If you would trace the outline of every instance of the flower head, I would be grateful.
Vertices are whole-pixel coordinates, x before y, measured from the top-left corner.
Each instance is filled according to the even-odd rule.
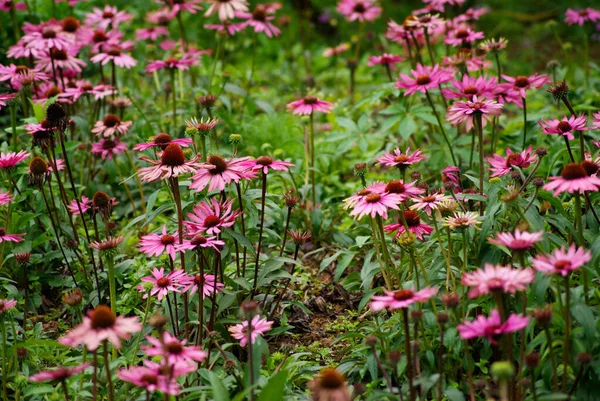
[[[294,101],[288,104],[286,108],[290,111],[293,111],[293,114],[305,115],[309,115],[316,111],[327,113],[331,112],[333,105],[327,101],[321,100],[314,96],[305,96],[304,98]]]
[[[420,240],[424,240],[423,235],[428,235],[433,232],[433,228],[426,224],[422,223],[419,214],[413,210],[404,210],[401,217],[398,218],[397,223],[388,225],[384,227],[385,232],[389,233],[396,232],[395,238],[399,238],[402,234],[406,232],[406,226],[408,227],[408,231],[415,235]]]
[[[457,125],[462,123],[466,123],[466,130],[469,131],[474,127],[474,116],[478,114],[481,116],[482,127],[486,126],[493,116],[499,116],[504,106],[492,100],[479,99],[474,95],[472,100],[462,101],[458,101],[449,107],[446,119],[453,125]]]
[[[34,382],[47,381],[60,382],[64,381],[68,378],[84,370],[92,364],[88,362],[71,368],[65,367],[61,367],[54,370],[51,370],[38,373],[29,377],[29,380]]]
[[[445,44],[451,45],[456,47],[461,46],[465,47],[465,44],[471,44],[476,41],[484,38],[484,32],[475,31],[466,25],[459,25],[447,33],[447,36],[444,41]]]
[[[529,317],[515,314],[509,316],[506,321],[502,323],[500,315],[497,310],[492,310],[488,318],[482,315],[477,316],[476,320],[472,321],[466,321],[457,326],[461,338],[466,339],[471,339],[479,337],[486,337],[492,344],[496,345],[501,335],[514,332],[522,329],[526,327],[529,321]]]
[[[532,283],[535,277],[533,270],[529,269],[513,269],[509,267],[498,265],[485,264],[484,268],[465,274],[462,279],[462,284],[467,286],[474,287],[469,293],[470,298],[478,297],[482,295],[496,292],[509,293],[513,293],[526,290],[526,285]]]
[[[506,150],[506,158],[496,154],[491,157],[487,157],[487,161],[491,166],[490,170],[492,173],[490,178],[503,176],[509,174],[516,167],[522,169],[528,167],[537,160],[536,154],[532,151],[532,147],[531,146],[519,153],[513,153],[508,147]]]
[[[11,309],[17,305],[17,301],[15,300],[0,299],[0,316],[4,314],[7,311]]]
[[[116,135],[125,135],[133,123],[130,121],[123,121],[117,116],[113,114],[109,114],[104,117],[104,119],[96,122],[94,127],[91,131],[97,135],[105,137],[110,137]]]
[[[107,63],[112,62],[117,66],[128,69],[137,65],[137,61],[133,57],[128,54],[123,52],[125,50],[121,46],[115,45],[106,46],[106,49],[90,58],[90,61],[94,63],[100,63],[105,66]]]
[[[349,50],[351,46],[347,43],[342,43],[339,45],[334,47],[328,48],[327,49],[323,51],[323,56],[326,57],[331,57],[345,52]]]
[[[92,153],[99,155],[103,160],[106,159],[112,160],[115,155],[120,154],[124,154],[127,149],[127,147],[125,143],[118,140],[117,139],[113,140],[102,138],[100,142],[92,144]]]
[[[263,4],[258,4],[251,13],[242,11],[235,12],[235,16],[243,20],[244,20],[241,24],[244,28],[248,26],[252,27],[256,33],[265,33],[266,36],[270,38],[278,36],[281,31],[270,21],[273,21],[275,17],[271,15],[275,10],[271,7],[267,7]]]
[[[385,219],[387,216],[387,209],[394,209],[398,210],[402,199],[401,195],[384,192],[382,186],[376,184],[359,191],[354,195],[344,200],[345,205],[344,209],[352,208],[350,215],[360,219],[365,215],[369,215],[373,218],[378,215]]]
[[[12,200],[13,199],[11,194],[7,192],[0,191],[0,206],[6,205],[10,203]]]
[[[584,115],[577,116],[563,117],[562,120],[555,119],[549,120],[541,120],[537,123],[542,127],[542,132],[546,134],[555,134],[564,136],[570,140],[574,139],[573,131],[584,131],[589,129],[586,125],[586,116]]]
[[[219,155],[215,154],[209,156],[206,163],[201,164],[195,175],[192,178],[192,183],[189,188],[198,192],[208,187],[208,191],[212,191],[216,189],[223,191],[227,185],[233,182],[238,183],[241,179],[248,180],[256,177],[256,174],[251,170],[255,163],[251,158],[247,157],[227,159]]]
[[[282,171],[288,171],[288,167],[293,167],[294,164],[285,161],[279,160],[275,160],[268,156],[261,156],[254,160],[255,164],[251,169],[253,171],[262,171],[262,173],[266,175],[269,170]]]
[[[233,200],[221,203],[214,198],[212,198],[209,203],[205,202],[201,202],[195,205],[191,213],[186,214],[188,219],[183,222],[189,236],[206,233],[210,235],[220,233],[222,229],[233,226],[236,218],[240,212],[238,211],[232,211]]]
[[[163,336],[162,340],[151,336],[146,337],[151,346],[142,346],[142,348],[148,356],[153,357],[159,356],[165,359],[168,365],[185,364],[191,365],[195,362],[201,362],[205,360],[208,354],[206,351],[202,350],[200,346],[190,345],[186,346],[187,340],[179,340],[168,332],[166,331],[161,335]]]
[[[187,281],[187,276],[183,270],[174,270],[165,275],[164,272],[164,268],[159,269],[155,268],[151,271],[151,276],[147,276],[140,279],[143,282],[153,283],[153,286],[150,292],[151,296],[157,295],[158,300],[161,300],[171,292],[183,292],[183,288]],[[143,298],[147,298],[147,294],[145,294]]]
[[[596,22],[600,20],[600,11],[591,8],[579,9],[572,9],[570,8],[566,10],[565,17],[565,21],[568,25],[572,25],[576,24],[582,26],[587,22]]]
[[[555,250],[552,254],[544,255],[538,255],[533,259],[532,266],[535,270],[543,272],[547,274],[558,274],[565,276],[580,268],[590,261],[592,257],[591,252],[587,251],[582,247],[578,247],[573,243],[566,251],[564,247]]]
[[[401,289],[397,291],[384,291],[385,295],[381,296],[373,295],[369,306],[372,311],[379,311],[385,309],[389,310],[404,309],[417,302],[424,302],[428,300],[437,293],[438,290],[434,288],[425,288],[417,292],[413,289]]]
[[[550,191],[554,190],[554,197],[564,192],[574,193],[575,192],[582,193],[586,191],[597,192],[600,188],[600,179],[595,175],[589,175],[583,165],[579,163],[568,163],[563,169],[560,176],[549,177],[550,182],[544,185],[543,189]]]
[[[488,240],[491,243],[496,245],[503,246],[515,251],[524,251],[532,248],[534,244],[542,240],[545,231],[541,231],[532,233],[525,231],[522,232],[517,228],[514,234],[509,232],[497,233],[496,237]]]
[[[131,383],[136,386],[145,389],[150,392],[159,391],[171,395],[178,395],[180,391],[180,386],[177,382],[175,373],[181,373],[180,371],[186,368],[180,364],[174,366],[171,372],[164,372],[162,365],[146,360],[143,366],[133,366],[128,369],[121,369],[116,373],[121,380]]]
[[[464,229],[470,227],[476,228],[481,222],[479,219],[479,214],[475,212],[456,212],[451,216],[444,218],[442,225],[450,228],[451,229]]]
[[[399,63],[405,60],[405,59],[397,55],[385,53],[380,56],[370,56],[369,59],[368,66],[381,65],[386,66],[395,71],[397,68],[395,64]]]
[[[455,90],[447,89],[442,89],[442,95],[448,99],[465,98],[468,100],[472,100],[474,96],[486,98],[490,98],[493,97],[493,91],[497,84],[497,80],[495,77],[479,76],[471,76],[464,74],[461,81],[457,80],[452,80],[451,83]]]
[[[399,80],[395,83],[395,87],[399,89],[402,88],[406,89],[404,96],[407,96],[415,93],[418,91],[424,93],[432,89],[436,88],[442,83],[449,82],[452,78],[452,74],[449,72],[443,69],[437,64],[432,67],[417,64],[415,69],[410,71],[412,76],[401,74]]]
[[[148,142],[135,145],[133,149],[139,151],[143,151],[150,148],[157,147],[163,150],[170,144],[176,144],[182,147],[187,147],[193,143],[193,140],[188,138],[177,138],[173,139],[169,134],[165,133],[158,133],[152,140]]]
[[[183,292],[187,292],[190,297],[194,295],[198,291],[201,295],[203,299],[216,293],[222,291],[224,287],[223,283],[218,282],[215,276],[211,274],[207,274],[201,275],[199,274],[192,277],[188,282]]]
[[[240,341],[240,345],[243,347],[247,345],[249,335],[252,344],[254,344],[258,337],[264,334],[270,330],[273,324],[273,322],[259,316],[260,315],[255,315],[250,322],[250,330],[248,327],[248,321],[246,320],[241,323],[228,328],[229,331],[232,337]],[[249,330],[250,334],[247,334]]]
[[[438,193],[432,193],[432,194],[414,197],[410,199],[412,199],[413,203],[410,207],[411,210],[425,210],[426,214],[430,217],[432,211],[437,209],[445,202],[451,201],[452,198],[446,195]]]
[[[0,243],[5,242],[22,242],[24,239],[25,234],[9,234],[4,227],[0,227]]]
[[[197,155],[191,160],[187,161],[180,145],[171,142],[163,151],[159,160],[154,160],[144,156],[139,158],[152,164],[153,166],[139,169],[138,173],[142,181],[147,182],[151,182],[190,173],[195,173],[200,166],[197,162],[199,156]]]
[[[313,379],[307,385],[311,391],[311,395],[314,401],[351,401],[352,399],[346,383],[345,377],[336,369],[332,367],[326,367]]]
[[[519,93],[522,98],[526,98],[526,91],[529,89],[539,89],[544,85],[550,83],[550,79],[548,75],[543,74],[539,75],[536,73],[530,77],[524,76],[511,77],[506,75],[501,76],[509,83],[510,83],[513,90]]]
[[[244,12],[248,12],[248,4],[247,0],[207,0],[207,2],[210,6],[207,10],[204,15],[209,16],[213,14],[218,13],[219,19],[222,21],[233,19],[236,11]]]
[[[395,148],[394,153],[386,153],[381,157],[377,159],[379,164],[391,167],[405,168],[412,164],[419,162],[426,159],[426,156],[423,155],[421,150],[417,150],[411,154],[410,152],[410,148],[406,149],[404,154],[399,148]]]
[[[179,240],[176,232],[172,235],[167,233],[166,226],[163,225],[162,230],[162,234],[155,234],[155,233],[147,235],[141,237],[139,245],[140,245],[139,251],[144,253],[149,257],[154,256],[158,256],[165,252],[170,256],[171,260],[175,260],[176,255],[176,251],[183,252],[187,249],[192,249],[195,247],[187,240],[183,240],[183,244]]]
[[[30,153],[23,151],[19,151],[18,153],[14,152],[0,153],[0,170],[9,170],[15,167],[19,163],[26,159],[30,156]]]
[[[378,18],[382,11],[382,9],[376,5],[373,0],[340,0],[337,6],[337,11],[349,21],[353,21],[357,20],[360,22],[369,21],[371,22]]]

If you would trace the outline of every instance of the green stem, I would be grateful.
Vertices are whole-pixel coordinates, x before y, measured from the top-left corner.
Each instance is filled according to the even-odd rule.
[[[129,366],[135,366],[137,362],[136,360],[137,358],[137,351],[138,353],[140,343],[143,336],[143,331],[141,331],[137,337],[136,342],[132,356],[131,363],[130,361]],[[142,327],[144,327],[146,323],[150,308],[151,297],[149,296],[148,295],[146,303],[144,316],[142,322]]]
[[[12,145],[12,150],[16,152],[18,149],[17,141],[16,120],[16,108],[14,104],[14,102],[11,102],[9,107],[11,123]]]
[[[523,131],[523,136],[522,147],[524,150],[526,145],[527,129],[527,109],[526,98],[522,96],[523,108],[523,120],[524,124]]]
[[[458,166],[456,159],[453,152],[451,144],[447,136],[442,123],[439,115],[434,105],[430,95],[428,91],[426,91],[425,94],[429,104],[433,111],[441,131],[443,138],[447,145],[452,158],[452,160],[455,166]]]
[[[315,161],[314,132],[314,114],[315,113],[311,112],[310,117],[310,157],[311,167],[310,165],[311,170],[310,174],[311,178],[312,194],[313,209],[316,207],[316,198],[315,175]]]
[[[109,401],[114,401],[114,389],[113,385],[109,359],[108,352],[108,341],[106,340],[104,341],[103,350],[103,354],[105,366],[107,382],[108,384],[108,397]]]
[[[473,117],[474,125],[478,135],[479,155],[479,192],[480,196],[484,197],[484,178],[485,166],[484,168],[483,139],[482,114],[478,112],[475,112]],[[482,199],[480,202],[480,215],[483,216],[484,210],[484,203]]]
[[[403,307],[402,311],[403,315],[403,319],[405,339],[405,354],[407,361],[406,374],[408,378],[409,386],[409,401],[415,401],[415,390],[413,384],[413,374],[412,361],[410,340],[410,336],[408,314],[408,309]]]
[[[170,70],[171,90],[172,102],[172,117],[173,131],[175,134],[175,132],[177,128],[177,103],[176,90],[175,73],[175,69],[173,68],[171,69]]]
[[[0,317],[0,326],[2,337],[2,379],[3,377],[2,383],[2,387],[3,401],[8,401],[7,392],[7,385],[8,375],[7,368],[6,345],[6,329],[4,319]]]
[[[577,232],[577,242],[580,247],[582,247],[586,244],[583,236],[583,221],[581,212],[582,208],[580,194],[579,192],[575,192],[574,196],[575,198],[575,221]],[[589,305],[589,287],[587,270],[583,269],[582,277],[584,289],[584,296],[586,304]]]
[[[563,352],[563,373],[562,392],[564,393],[566,390],[568,375],[569,351],[570,329],[570,298],[569,277],[568,273],[564,280],[565,288],[565,311],[564,309],[565,327],[564,341]]]

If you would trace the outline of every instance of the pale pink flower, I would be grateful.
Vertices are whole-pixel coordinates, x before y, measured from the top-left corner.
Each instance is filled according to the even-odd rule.
[[[591,252],[587,251],[582,247],[578,247],[574,244],[572,244],[566,251],[563,245],[560,249],[555,249],[552,254],[544,255],[537,255],[532,262],[532,266],[535,270],[549,274],[561,274],[563,277],[582,267],[592,259],[592,255]]]
[[[262,171],[262,173],[266,175],[269,170],[280,171],[288,171],[288,167],[293,167],[294,164],[285,161],[279,160],[275,160],[268,156],[261,156],[254,160],[255,164],[251,169],[253,171]]]
[[[188,240],[183,239],[183,243],[180,243],[177,232],[172,235],[167,233],[166,225],[163,225],[161,235],[153,233],[141,237],[139,244],[140,246],[139,250],[144,253],[149,257],[154,256],[158,256],[165,252],[170,256],[171,260],[175,260],[177,251],[181,252],[185,252],[186,249],[192,249],[193,247]]]
[[[117,66],[122,67],[128,69],[137,65],[137,61],[132,57],[128,54],[122,52],[121,46],[112,45],[106,47],[106,49],[90,58],[90,61],[94,63],[101,63],[103,66],[112,61]]]
[[[33,382],[49,381],[58,382],[63,382],[68,378],[78,373],[83,371],[92,364],[88,362],[74,367],[62,367],[52,370],[41,372],[33,375],[29,377],[29,380]]]
[[[43,51],[38,56],[36,60],[36,68],[43,70],[45,73],[50,74],[53,72],[53,68],[63,70],[63,76],[66,71],[72,71],[77,73],[81,72],[83,67],[87,66],[86,62],[76,57],[78,53],[78,49],[75,47],[69,47],[71,48],[61,49],[51,48],[47,51]]]
[[[370,309],[375,312],[385,309],[392,311],[399,309],[405,309],[417,302],[421,303],[425,302],[435,295],[439,291],[435,288],[430,288],[428,287],[415,292],[415,289],[403,289],[396,291],[389,291],[385,290],[385,295],[381,296],[375,295],[371,297],[371,301],[369,304]]]
[[[531,284],[536,277],[532,269],[515,269],[505,266],[488,264],[486,263],[483,269],[479,269],[465,274],[462,279],[462,284],[466,286],[474,287],[469,293],[469,298],[475,298],[485,294],[496,293],[494,292],[510,293],[514,294],[517,291],[522,291],[526,290],[526,285]]]
[[[582,114],[578,116],[563,117],[562,120],[555,119],[549,120],[541,120],[537,123],[542,127],[542,132],[546,134],[556,134],[564,136],[570,140],[574,139],[573,131],[585,131],[590,129],[586,125],[586,116]]]
[[[454,166],[448,166],[442,170],[442,182],[446,182],[448,181],[453,183],[458,187],[456,188],[461,188],[461,185],[460,170],[458,167]]]
[[[466,321],[457,326],[461,338],[466,339],[471,339],[479,337],[486,337],[492,344],[497,345],[499,339],[503,334],[515,332],[525,328],[529,321],[529,317],[516,314],[511,314],[503,324],[500,315],[497,310],[492,310],[488,318],[482,315],[477,316],[476,320],[472,321]]]
[[[174,395],[178,395],[181,389],[179,384],[177,383],[175,373],[171,377],[162,374],[163,366],[145,359],[144,366],[133,366],[128,369],[121,369],[117,372],[117,376],[122,380],[131,383],[136,386],[144,389],[150,392],[160,391],[165,394]],[[172,370],[173,372],[181,370],[181,365],[176,365]],[[191,365],[189,369],[193,369]]]
[[[410,207],[411,210],[424,210],[428,216],[431,216],[431,211],[439,209],[440,205],[444,203],[452,200],[452,198],[446,195],[438,193],[434,193],[428,195],[415,197],[411,198],[413,203]]]
[[[518,167],[520,170],[528,167],[537,160],[536,154],[532,151],[532,147],[531,146],[519,153],[514,153],[508,148],[506,148],[506,158],[496,154],[491,157],[487,157],[486,159],[491,166],[490,170],[492,173],[489,178],[504,176],[508,174],[512,171],[514,167]]]
[[[472,100],[458,101],[449,107],[446,119],[453,125],[465,123],[467,131],[470,131],[474,126],[474,115],[477,114],[481,115],[482,127],[486,126],[488,121],[491,121],[492,117],[500,115],[504,106],[493,100],[478,99],[475,95]]]
[[[0,93],[0,110],[8,104],[5,102],[13,100],[18,94],[16,93]],[[0,162],[0,168],[2,167],[1,164],[1,159]]]
[[[220,203],[215,198],[211,198],[210,203],[200,202],[194,206],[191,213],[187,213],[188,220],[183,222],[186,228],[188,236],[192,236],[206,232],[208,234],[219,234],[223,228],[227,228],[232,227],[235,223],[235,218],[239,215],[239,211],[232,211],[233,200]]]
[[[288,111],[293,111],[293,114],[305,115],[309,115],[317,111],[325,113],[330,113],[333,107],[332,103],[322,100],[321,100],[314,96],[305,96],[304,98],[288,103],[287,106]]]
[[[138,172],[141,180],[145,182],[150,182],[173,177],[190,173],[194,174],[201,165],[197,162],[199,156],[197,155],[191,160],[187,161],[181,147],[177,144],[171,143],[163,151],[159,160],[154,160],[145,156],[140,157],[140,159],[149,162],[152,166],[139,169]]]
[[[336,10],[349,21],[353,21],[358,20],[359,22],[363,22],[367,21],[372,22],[380,16],[382,9],[376,5],[375,1],[371,0],[339,0]]]
[[[96,122],[94,128],[90,131],[99,136],[110,137],[116,135],[122,135],[126,134],[129,129],[132,125],[132,121],[123,121],[117,116],[113,114],[109,114],[104,117],[104,119]]]
[[[12,6],[17,11],[23,11],[27,9],[27,4],[25,3],[18,3],[17,4],[15,0],[1,0],[0,3],[0,11],[10,12]]]
[[[493,96],[500,104],[511,103],[515,103],[518,107],[523,108],[523,99],[521,96],[520,91],[516,90],[512,84],[508,83],[500,83],[496,85],[493,91]]]
[[[137,29],[136,32],[136,37],[137,41],[147,40],[156,41],[159,37],[164,36],[169,36],[169,32],[167,28],[163,26],[151,26],[147,28]]]
[[[217,237],[206,237],[201,234],[196,234],[190,239],[190,244],[194,247],[193,249],[197,250],[201,250],[207,248],[213,248],[214,251],[220,253],[222,248],[225,246],[225,242],[217,239]]]
[[[436,64],[432,67],[417,64],[415,69],[411,71],[412,77],[401,73],[399,80],[395,82],[395,87],[399,89],[402,88],[406,89],[403,96],[407,96],[415,93],[418,91],[424,93],[431,89],[435,89],[442,83],[449,82],[452,78],[452,74],[439,66],[439,64]]]
[[[477,21],[483,15],[484,15],[490,11],[488,7],[480,7],[478,8],[469,8],[463,13],[454,18],[452,21],[453,24],[457,24],[473,22]]]
[[[492,77],[488,78],[486,75],[480,76],[471,76],[464,74],[461,81],[457,80],[450,81],[456,90],[446,89],[442,89],[442,95],[448,99],[464,98],[471,100],[474,96],[488,98],[493,97],[493,91],[497,84],[497,77]]]
[[[149,142],[139,144],[135,145],[133,149],[139,151],[143,151],[150,148],[157,147],[163,150],[170,144],[176,144],[182,147],[187,147],[193,144],[193,140],[189,138],[177,138],[173,139],[169,134],[165,133],[159,133]]]
[[[526,98],[526,90],[531,89],[538,89],[547,84],[550,83],[550,77],[545,74],[538,75],[536,72],[534,75],[528,77],[524,76],[511,77],[506,75],[501,75],[505,80],[511,84],[513,89],[519,92],[522,98]]]
[[[87,316],[83,316],[83,322],[71,330],[63,337],[58,340],[61,344],[69,346],[85,345],[90,351],[94,351],[105,341],[110,342],[115,348],[121,349],[121,339],[128,340],[131,334],[139,331],[143,328],[136,317],[115,316],[109,307],[103,305],[99,305],[93,310],[88,312]]]
[[[170,7],[171,7],[172,13],[176,14],[184,11],[188,12],[192,14],[196,14],[196,12],[202,10],[202,7],[197,4],[201,2],[201,0],[189,0],[185,1],[181,0],[167,0]]]
[[[600,129],[600,110],[599,112],[593,113],[593,117],[592,126],[596,129]]]
[[[218,13],[219,19],[222,21],[235,18],[235,11],[242,12],[248,12],[248,4],[247,0],[207,0],[206,2],[211,5],[207,10],[204,15],[209,16],[213,14]]]
[[[155,268],[151,272],[151,276],[146,276],[141,278],[142,283],[143,282],[153,283],[153,287],[150,291],[151,296],[157,295],[157,298],[160,302],[164,297],[168,296],[170,292],[175,292],[179,293],[183,292],[183,288],[186,283],[186,273],[182,270],[174,270],[165,275],[164,272],[164,267],[159,269]],[[142,297],[145,299],[149,296],[146,294]]]
[[[554,190],[554,197],[564,192],[575,193],[573,192],[584,193],[585,191],[596,192],[600,189],[600,179],[595,175],[588,175],[584,167],[578,163],[568,163],[563,169],[560,176],[549,177],[549,182],[544,185],[543,189],[550,191]]]
[[[429,33],[433,33],[444,25],[444,19],[439,16],[439,14],[430,14],[429,10],[423,9],[417,11],[426,11],[425,13],[413,12],[413,18],[408,18],[404,21],[407,27],[411,27],[423,29],[427,29]]]
[[[345,204],[344,209],[352,208],[350,215],[356,218],[361,219],[364,215],[368,215],[373,218],[380,216],[385,219],[388,217],[388,209],[393,209],[398,210],[403,198],[397,194],[383,192],[381,186],[371,186],[370,188],[361,190],[355,195],[344,200]]]
[[[474,31],[469,27],[465,25],[462,25],[450,30],[447,34],[447,36],[444,41],[445,44],[451,45],[455,47],[464,46],[464,44],[473,44],[476,40],[480,40],[484,38],[484,32]]]
[[[170,57],[164,60],[156,60],[152,61],[148,64],[146,68],[146,72],[151,72],[156,71],[162,69],[168,69],[189,70],[190,66],[194,65],[196,62],[195,58],[189,54],[183,54],[181,58],[174,57]]]
[[[27,46],[40,50],[49,50],[53,49],[60,50],[64,50],[70,47],[74,44],[70,36],[66,32],[62,31],[61,25],[47,23],[42,27],[41,25],[39,30],[29,32],[24,35],[23,39],[27,44]]]
[[[456,212],[451,216],[445,217],[442,223],[442,226],[448,227],[451,229],[465,229],[470,227],[475,228],[482,222],[479,219],[479,214],[475,212]]]
[[[120,154],[124,154],[127,149],[126,143],[116,140],[118,139],[113,140],[102,138],[99,143],[93,143],[92,145],[91,152],[94,154],[100,155],[103,160],[106,159],[112,160],[115,155]]]
[[[201,293],[203,299],[210,296],[216,292],[220,292],[224,289],[224,284],[217,281],[215,276],[211,274],[206,274],[202,275],[198,274],[190,278],[183,292],[188,292],[190,297],[194,295],[200,288],[202,288]]]
[[[236,33],[243,30],[246,26],[245,23],[233,23],[228,20],[224,20],[221,24],[205,24],[203,28],[214,30],[227,32],[228,34],[232,36]]]
[[[503,246],[509,249],[517,251],[524,251],[532,248],[534,244],[542,240],[545,231],[541,231],[532,233],[525,231],[521,232],[517,227],[514,234],[509,232],[497,233],[495,238],[488,239],[489,242],[496,245]]]
[[[4,299],[0,299],[0,316],[4,314],[7,310],[11,309],[17,305],[17,301],[12,299],[10,300]]]
[[[252,344],[256,343],[256,339],[272,329],[273,322],[259,316],[260,315],[255,315],[250,322],[250,328],[248,328],[248,322],[247,320],[228,328],[229,331],[232,337],[240,341],[240,346],[244,347],[247,345],[249,336]],[[249,330],[251,334],[247,334]]]
[[[600,20],[600,11],[591,8],[581,9],[572,9],[570,8],[566,10],[565,17],[565,21],[568,25],[572,25],[576,24],[582,26],[587,22],[596,22]]]
[[[328,48],[323,51],[323,56],[326,57],[331,57],[345,52],[349,50],[351,46],[347,43],[341,43],[340,45],[333,47]]]
[[[406,148],[405,154],[399,148],[395,148],[394,153],[386,153],[381,157],[377,159],[378,163],[385,166],[394,167],[405,168],[411,165],[421,161],[427,159],[427,157],[423,155],[421,150],[417,149],[414,153],[410,153],[410,148]]]
[[[405,59],[397,55],[385,53],[380,56],[370,56],[369,59],[368,66],[380,65],[387,66],[392,70],[396,70],[398,68],[394,65],[405,60]]]
[[[402,216],[398,218],[397,223],[390,224],[384,227],[385,232],[390,233],[396,232],[395,238],[397,238],[401,235],[406,232],[405,221],[409,231],[413,234],[420,240],[424,239],[423,235],[428,235],[433,232],[433,228],[426,224],[422,223],[419,214],[413,210],[404,210]],[[404,222],[402,219],[403,216]]]
[[[148,357],[154,357],[159,356],[163,358],[168,365],[187,364],[191,365],[195,363],[204,361],[208,355],[207,351],[202,350],[200,346],[192,345],[187,345],[186,347],[187,340],[180,340],[166,331],[164,331],[162,340],[161,340],[152,336],[146,336],[147,341],[150,343],[150,346],[142,346],[142,348]]]
[[[24,239],[25,234],[11,234],[7,233],[6,229],[2,227],[0,227],[0,243],[5,242],[22,242]]]
[[[86,19],[86,24],[89,26],[105,30],[106,30],[111,23],[113,28],[117,28],[121,22],[129,22],[132,18],[132,16],[124,11],[118,11],[117,7],[112,7],[109,5],[105,5],[104,9],[94,8],[92,12],[88,13]]]
[[[13,199],[11,194],[7,192],[4,192],[0,190],[0,206],[6,205],[10,203],[12,200]]]
[[[102,84],[94,86],[90,82],[82,80],[78,80],[74,82],[75,86],[67,86],[64,92],[58,95],[59,97],[63,97],[71,99],[74,103],[82,96],[86,95],[93,96],[94,100],[98,100],[103,99],[108,96],[113,94],[115,91],[113,87],[109,85],[104,85]]]
[[[93,208],[93,205],[92,200],[85,196],[82,196],[80,201],[79,204],[81,207],[81,213],[85,213]],[[77,201],[76,199],[72,200],[71,201],[67,207],[71,214],[75,215],[79,215],[80,213]]]
[[[37,68],[29,68],[23,65],[16,65],[11,63],[9,66],[0,65],[0,81],[9,81],[12,88],[19,91],[23,86],[25,82],[30,83],[48,82],[50,80],[50,76]]]
[[[207,163],[203,163],[192,178],[192,183],[189,188],[200,192],[208,186],[208,192],[212,191],[216,189],[223,191],[227,185],[232,182],[239,183],[240,179],[249,180],[256,177],[256,174],[250,170],[256,163],[250,157],[234,158],[228,160],[218,155],[212,155],[207,158]]]
[[[281,31],[270,21],[273,21],[275,17],[268,14],[263,6],[258,4],[252,13],[241,11],[235,12],[235,16],[243,20],[242,24],[244,28],[248,26],[253,27],[255,33],[265,33],[266,36],[270,38],[278,36]]]

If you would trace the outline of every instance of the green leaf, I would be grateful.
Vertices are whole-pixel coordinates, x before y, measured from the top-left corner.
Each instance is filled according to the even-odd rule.
[[[209,377],[211,385],[212,391],[213,401],[231,401],[228,393],[220,378],[213,372],[209,372]]]
[[[258,401],[278,401],[283,400],[286,381],[287,380],[288,372],[283,370],[278,373],[270,378],[267,383],[263,388],[257,400]]]
[[[224,227],[223,232],[224,234],[238,241],[238,243],[247,249],[251,255],[255,255],[255,252],[254,247],[247,238],[240,234],[230,229]]]
[[[576,320],[583,326],[586,337],[590,340],[594,339],[595,335],[595,320],[594,315],[591,309],[587,305],[583,304],[578,304],[571,307],[571,313]]]
[[[465,397],[461,391],[455,388],[448,388],[445,390],[445,394],[449,401],[465,401]]]

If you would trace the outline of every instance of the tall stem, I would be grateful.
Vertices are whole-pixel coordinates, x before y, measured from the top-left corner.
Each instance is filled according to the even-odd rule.
[[[250,401],[254,401],[254,384],[255,380],[254,375],[254,365],[252,335],[251,337],[252,331],[252,317],[248,317],[247,322],[248,325],[247,330],[247,341],[248,353],[249,375],[249,397]]]
[[[8,375],[7,368],[6,345],[6,328],[5,323],[3,317],[0,316],[0,325],[2,337],[2,347],[1,351],[2,357],[2,387],[3,401],[8,401],[7,392],[7,385]]]
[[[69,401],[70,399],[68,393],[68,388],[66,382],[66,380],[62,380],[61,382],[65,397],[65,401]]]
[[[458,166],[455,156],[452,149],[452,146],[447,136],[441,120],[439,115],[435,107],[430,95],[428,91],[426,91],[425,94],[429,104],[433,111],[442,135],[447,145],[452,158],[452,160],[455,166]]]
[[[378,215],[376,217],[376,221],[380,238],[381,247],[385,264],[386,273],[391,273],[395,270],[388,250],[386,240],[382,217]],[[391,281],[387,283],[390,290],[392,285]],[[385,274],[387,275],[389,281],[389,274]]]
[[[553,391],[558,393],[558,379],[556,359],[554,349],[551,332],[549,326],[545,324],[544,329],[546,336],[546,342],[548,347],[551,363],[552,369],[552,373]]]
[[[108,384],[108,397],[109,401],[114,401],[114,389],[113,385],[111,372],[109,359],[108,352],[108,341],[106,340],[104,341],[103,350],[103,354],[105,366],[107,382]]]
[[[262,241],[265,213],[265,202],[267,186],[267,175],[263,170],[262,175],[262,184],[261,207],[261,217],[259,229],[259,235],[256,254],[255,264],[254,279],[253,283],[252,298],[253,298],[256,292],[257,288],[258,278],[258,274]]]
[[[407,363],[406,372],[408,378],[409,386],[409,401],[415,401],[415,390],[413,384],[413,372],[411,351],[410,338],[409,324],[408,315],[408,311],[407,307],[402,309],[403,317],[404,328],[405,340],[405,355],[407,359]]]
[[[311,178],[312,194],[312,198],[313,208],[317,207],[316,206],[316,198],[315,175],[315,157],[314,136],[314,112],[310,112],[310,150],[311,172],[310,174]]]
[[[485,167],[484,169],[483,138],[482,115],[480,112],[475,112],[473,116],[474,125],[474,129],[476,129],[478,135],[479,155],[479,192],[480,196],[484,197],[484,175]],[[484,203],[482,199],[480,202],[480,216],[483,216],[484,208]]]
[[[569,277],[568,273],[564,280],[565,288],[565,311],[564,309],[565,327],[564,341],[563,352],[563,373],[562,392],[564,393],[566,389],[568,377],[569,350],[570,330],[570,296]]]
[[[580,194],[579,192],[575,192],[574,196],[575,200],[575,221],[577,232],[577,244],[582,248],[585,244],[583,233],[583,221],[581,212],[582,208]],[[582,276],[583,283],[584,289],[584,296],[586,304],[589,305],[589,287],[587,270],[583,269]]]
[[[171,67],[170,72],[171,89],[172,103],[172,116],[173,132],[175,132],[177,128],[177,101],[176,90],[175,73],[175,69]]]
[[[522,147],[524,150],[526,145],[527,129],[527,107],[526,98],[522,96],[523,108],[523,123],[524,121],[523,134]]]
[[[235,183],[236,189],[237,194],[241,220],[240,219],[241,225],[242,235],[246,236],[244,210],[243,201],[240,184],[239,183]],[[242,276],[245,276],[246,264],[247,252],[247,248],[243,246],[243,251],[242,272]]]
[[[183,244],[183,219],[181,198],[179,186],[179,181],[177,176],[171,178],[171,182],[172,190],[176,206],[178,222],[178,239],[180,244]],[[188,324],[189,320],[188,301],[188,295],[185,291],[183,300],[184,306],[184,337],[188,339]],[[186,271],[185,258],[184,252],[180,252],[180,259],[181,267],[184,272]]]

